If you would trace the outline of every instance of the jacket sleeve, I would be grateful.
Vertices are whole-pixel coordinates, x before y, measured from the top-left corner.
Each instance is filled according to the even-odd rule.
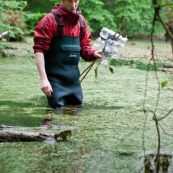
[[[92,37],[91,33],[90,31],[83,16],[82,17],[82,18],[84,29],[80,45],[81,46],[81,50],[80,54],[82,58],[86,61],[93,61],[97,58],[94,55],[95,50],[92,47],[90,41],[91,43]]]
[[[37,25],[34,31],[34,43],[33,50],[34,48],[34,53],[39,52],[45,53],[45,52],[49,50],[49,47],[53,36],[56,34],[57,30],[57,24],[54,19],[54,16],[50,13],[48,14],[42,18],[42,19]]]

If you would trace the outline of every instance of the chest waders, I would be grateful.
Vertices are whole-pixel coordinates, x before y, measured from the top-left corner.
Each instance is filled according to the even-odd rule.
[[[45,67],[48,79],[52,87],[53,91],[52,95],[49,97],[47,97],[48,103],[50,107],[54,108],[58,108],[62,107],[66,105],[78,105],[82,104],[83,97],[81,85],[79,80],[80,74],[79,70],[78,65],[80,58],[80,37],[72,37],[62,36],[62,34],[63,24],[61,24],[58,17],[53,11],[52,13],[55,17],[58,24],[58,36],[54,37],[51,43],[50,49],[45,55]],[[83,25],[81,25],[81,21],[80,19],[81,32],[83,28]]]

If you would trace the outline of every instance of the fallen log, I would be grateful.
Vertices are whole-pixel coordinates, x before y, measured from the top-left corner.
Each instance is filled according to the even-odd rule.
[[[10,126],[0,125],[0,142],[51,142],[66,141],[68,137],[69,137],[72,135],[72,131],[76,128],[74,127],[63,126],[45,127],[20,127]],[[32,132],[27,132],[24,130],[32,130]],[[39,132],[33,132],[33,130],[37,130]],[[56,130],[53,134],[52,130]],[[48,130],[51,130],[51,132],[46,131]],[[57,131],[58,130],[58,133]]]
[[[0,40],[4,37],[10,34],[10,32],[8,31],[6,31],[0,34]]]

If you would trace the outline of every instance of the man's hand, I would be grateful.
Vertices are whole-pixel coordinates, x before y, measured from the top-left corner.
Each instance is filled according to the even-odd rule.
[[[50,97],[52,92],[53,92],[52,88],[48,80],[47,79],[43,79],[42,81],[41,79],[41,88],[43,93]]]
[[[94,56],[98,58],[102,58],[103,53],[102,50],[97,50],[94,52]]]

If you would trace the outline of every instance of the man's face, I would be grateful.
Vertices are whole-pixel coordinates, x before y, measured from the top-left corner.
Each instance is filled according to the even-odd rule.
[[[79,0],[62,0],[62,2],[64,6],[65,9],[72,12],[72,13],[76,13],[76,9],[77,9],[79,2]]]

